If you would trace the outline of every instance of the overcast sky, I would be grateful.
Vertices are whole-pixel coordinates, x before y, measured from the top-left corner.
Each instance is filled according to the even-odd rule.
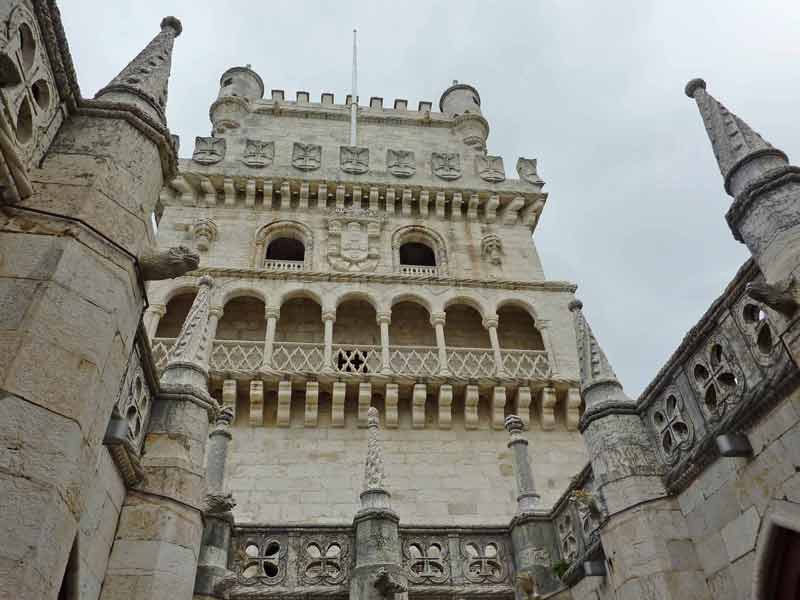
[[[489,152],[503,156],[510,176],[519,156],[536,157],[550,197],[534,236],[548,278],[575,281],[588,319],[629,394],[637,396],[748,256],[746,249],[732,238],[723,216],[732,199],[727,196],[696,107],[682,92],[688,78],[704,76],[712,93],[772,143],[800,162],[800,3],[795,0],[710,1],[692,0],[607,2],[547,1],[300,1],[224,2],[152,0],[134,2],[59,0],[83,96],[90,97],[107,82],[156,34],[161,17],[171,13],[180,18],[185,30],[176,43],[167,113],[170,128],[182,138],[181,156],[190,156],[195,135],[209,135],[208,109],[217,93],[220,74],[230,66],[251,63],[269,89],[309,91],[315,100],[324,91],[334,92],[339,103],[350,87],[351,29],[359,28],[359,96],[381,96],[388,107],[397,98],[435,103],[453,78],[477,86],[490,125]]]

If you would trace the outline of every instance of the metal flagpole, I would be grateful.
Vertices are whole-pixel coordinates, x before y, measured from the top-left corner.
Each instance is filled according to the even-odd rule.
[[[350,137],[350,145],[355,147],[357,136],[357,37],[357,30],[353,29],[353,52],[352,75],[351,112]]]

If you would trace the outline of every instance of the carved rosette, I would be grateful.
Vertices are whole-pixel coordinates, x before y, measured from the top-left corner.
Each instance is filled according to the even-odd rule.
[[[322,149],[320,145],[312,144],[306,144],[295,142],[293,146],[292,161],[292,166],[303,171],[310,171],[319,169],[321,167]]]
[[[401,150],[388,149],[386,159],[388,171],[394,176],[404,178],[414,175],[416,171],[415,157],[414,152]]]
[[[325,535],[302,538],[298,549],[297,574],[299,583],[303,585],[340,585],[348,579],[350,563],[350,541],[346,535]]]
[[[433,152],[431,156],[431,165],[434,175],[444,180],[454,180],[460,178],[462,173],[459,153],[451,153]]]
[[[735,405],[741,398],[745,389],[745,376],[727,340],[721,335],[716,335],[707,341],[705,346],[689,363],[689,377],[700,397],[700,403],[705,413],[712,422],[721,419],[729,406]]]
[[[379,240],[383,223],[382,218],[371,212],[355,210],[357,211],[336,211],[334,216],[328,219],[328,260],[333,268],[340,271],[356,272],[371,271],[377,266],[380,257]]]
[[[207,165],[216,164],[224,159],[226,152],[226,141],[224,138],[206,137],[199,136],[195,138],[195,148],[193,153],[192,160],[200,164]]]
[[[265,167],[272,165],[275,151],[273,141],[268,142],[251,139],[246,139],[244,153],[243,151],[242,163],[248,166],[256,168]]]
[[[649,416],[651,425],[656,433],[661,454],[668,463],[673,464],[679,460],[681,456],[693,446],[694,440],[694,426],[686,411],[683,398],[676,386],[670,386],[650,408]]]
[[[460,547],[463,563],[462,568],[464,576],[469,582],[481,584],[486,583],[492,583],[496,584],[503,583],[508,579],[509,569],[506,560],[507,553],[504,542],[487,536],[461,539]]]
[[[502,157],[496,156],[487,156],[477,155],[475,159],[476,170],[480,178],[491,183],[496,183],[504,181],[506,177]]]
[[[410,582],[416,584],[443,584],[450,581],[450,571],[447,539],[431,536],[405,538],[402,543],[402,550],[404,562],[404,567]]]
[[[539,176],[537,170],[537,159],[519,158],[516,167],[518,175],[522,180],[532,184],[544,184],[543,180]]]
[[[366,173],[369,169],[369,148],[349,146],[342,146],[340,149],[340,167],[342,171],[353,174],[361,174]]]

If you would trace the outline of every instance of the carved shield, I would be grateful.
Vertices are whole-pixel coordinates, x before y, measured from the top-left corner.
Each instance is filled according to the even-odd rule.
[[[503,161],[502,157],[496,156],[479,156],[475,158],[478,175],[485,181],[493,183],[501,182],[505,180],[505,175]]]
[[[517,171],[521,179],[532,184],[539,184],[544,183],[537,173],[537,159],[519,158],[517,164]]]
[[[245,149],[243,155],[242,161],[245,165],[253,167],[264,167],[272,164],[274,157],[274,142],[267,142],[250,139],[246,139]]]
[[[398,177],[409,177],[413,175],[416,170],[414,153],[410,151],[387,149],[387,168],[390,173]]]
[[[460,155],[457,153],[443,153],[433,152],[431,158],[431,164],[433,172],[437,177],[447,180],[453,180],[461,177]]]
[[[192,159],[196,162],[202,164],[214,164],[220,161],[224,158],[226,150],[226,141],[224,138],[202,137],[197,136],[195,140],[195,148]]]
[[[349,173],[359,174],[367,172],[369,165],[369,152],[368,148],[364,148],[349,146],[342,146],[340,149],[340,165],[342,170]]]
[[[341,235],[341,256],[351,262],[361,262],[367,258],[369,249],[368,236],[363,224],[358,222],[353,221],[346,224]]]
[[[313,144],[306,144],[295,142],[293,147],[292,164],[295,168],[306,171],[319,169],[321,165],[321,146]]]

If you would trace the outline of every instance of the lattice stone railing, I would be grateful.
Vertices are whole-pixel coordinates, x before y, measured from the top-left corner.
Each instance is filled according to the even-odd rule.
[[[275,342],[273,347],[272,362],[272,368],[279,371],[319,373],[323,368],[324,364],[324,345],[311,343],[279,342]]]
[[[433,277],[437,275],[437,267],[433,266],[405,265],[400,265],[400,273],[404,275],[421,276],[429,276]]]
[[[228,591],[230,599],[258,597],[261,592],[279,588],[290,597],[323,596],[327,598],[347,598],[355,553],[353,529],[346,526],[321,529],[301,526],[292,528],[291,536],[284,528],[257,527],[244,525],[235,527],[231,541],[229,566],[235,578]],[[436,528],[409,528],[401,525],[399,535],[402,565],[407,574],[410,594],[437,597],[488,597],[505,600],[514,599],[514,572],[511,540],[507,528],[473,528],[469,530]],[[545,549],[541,558],[549,560],[550,554]]]
[[[256,372],[262,366],[264,342],[246,341],[214,340],[210,366],[212,370],[227,372]],[[277,371],[311,373],[320,373],[324,366],[324,345],[317,343],[303,343],[278,341],[274,343],[271,368]],[[399,346],[391,345],[389,356],[390,373],[397,375],[415,377],[433,377],[440,373],[439,353],[435,346]],[[375,374],[382,371],[382,356],[381,347],[376,345],[360,345],[334,344],[332,350],[332,367],[337,373],[363,375]],[[489,349],[447,348],[448,366],[453,375],[466,378],[495,377],[496,369],[493,352]],[[546,351],[528,350],[502,350],[501,354],[506,377],[518,379],[546,379],[552,373]],[[166,366],[168,354],[174,343],[174,338],[154,338],[151,344],[155,365],[160,370]]]
[[[341,373],[358,374],[380,373],[382,367],[381,350],[381,346],[369,345],[356,345],[334,344],[332,357],[334,370]]]
[[[517,378],[544,378],[550,375],[551,371],[546,351],[522,350],[502,350],[501,355],[504,370],[507,376]]]
[[[430,376],[437,375],[440,370],[440,364],[438,356],[438,349],[434,347],[390,346],[390,367],[392,372],[400,375],[419,376]]]
[[[447,353],[448,365],[450,372],[456,376],[468,378],[485,377],[491,377],[496,375],[497,370],[492,349],[456,348],[447,348]]]
[[[264,269],[272,271],[303,271],[305,268],[305,261],[267,259],[264,263]]]

